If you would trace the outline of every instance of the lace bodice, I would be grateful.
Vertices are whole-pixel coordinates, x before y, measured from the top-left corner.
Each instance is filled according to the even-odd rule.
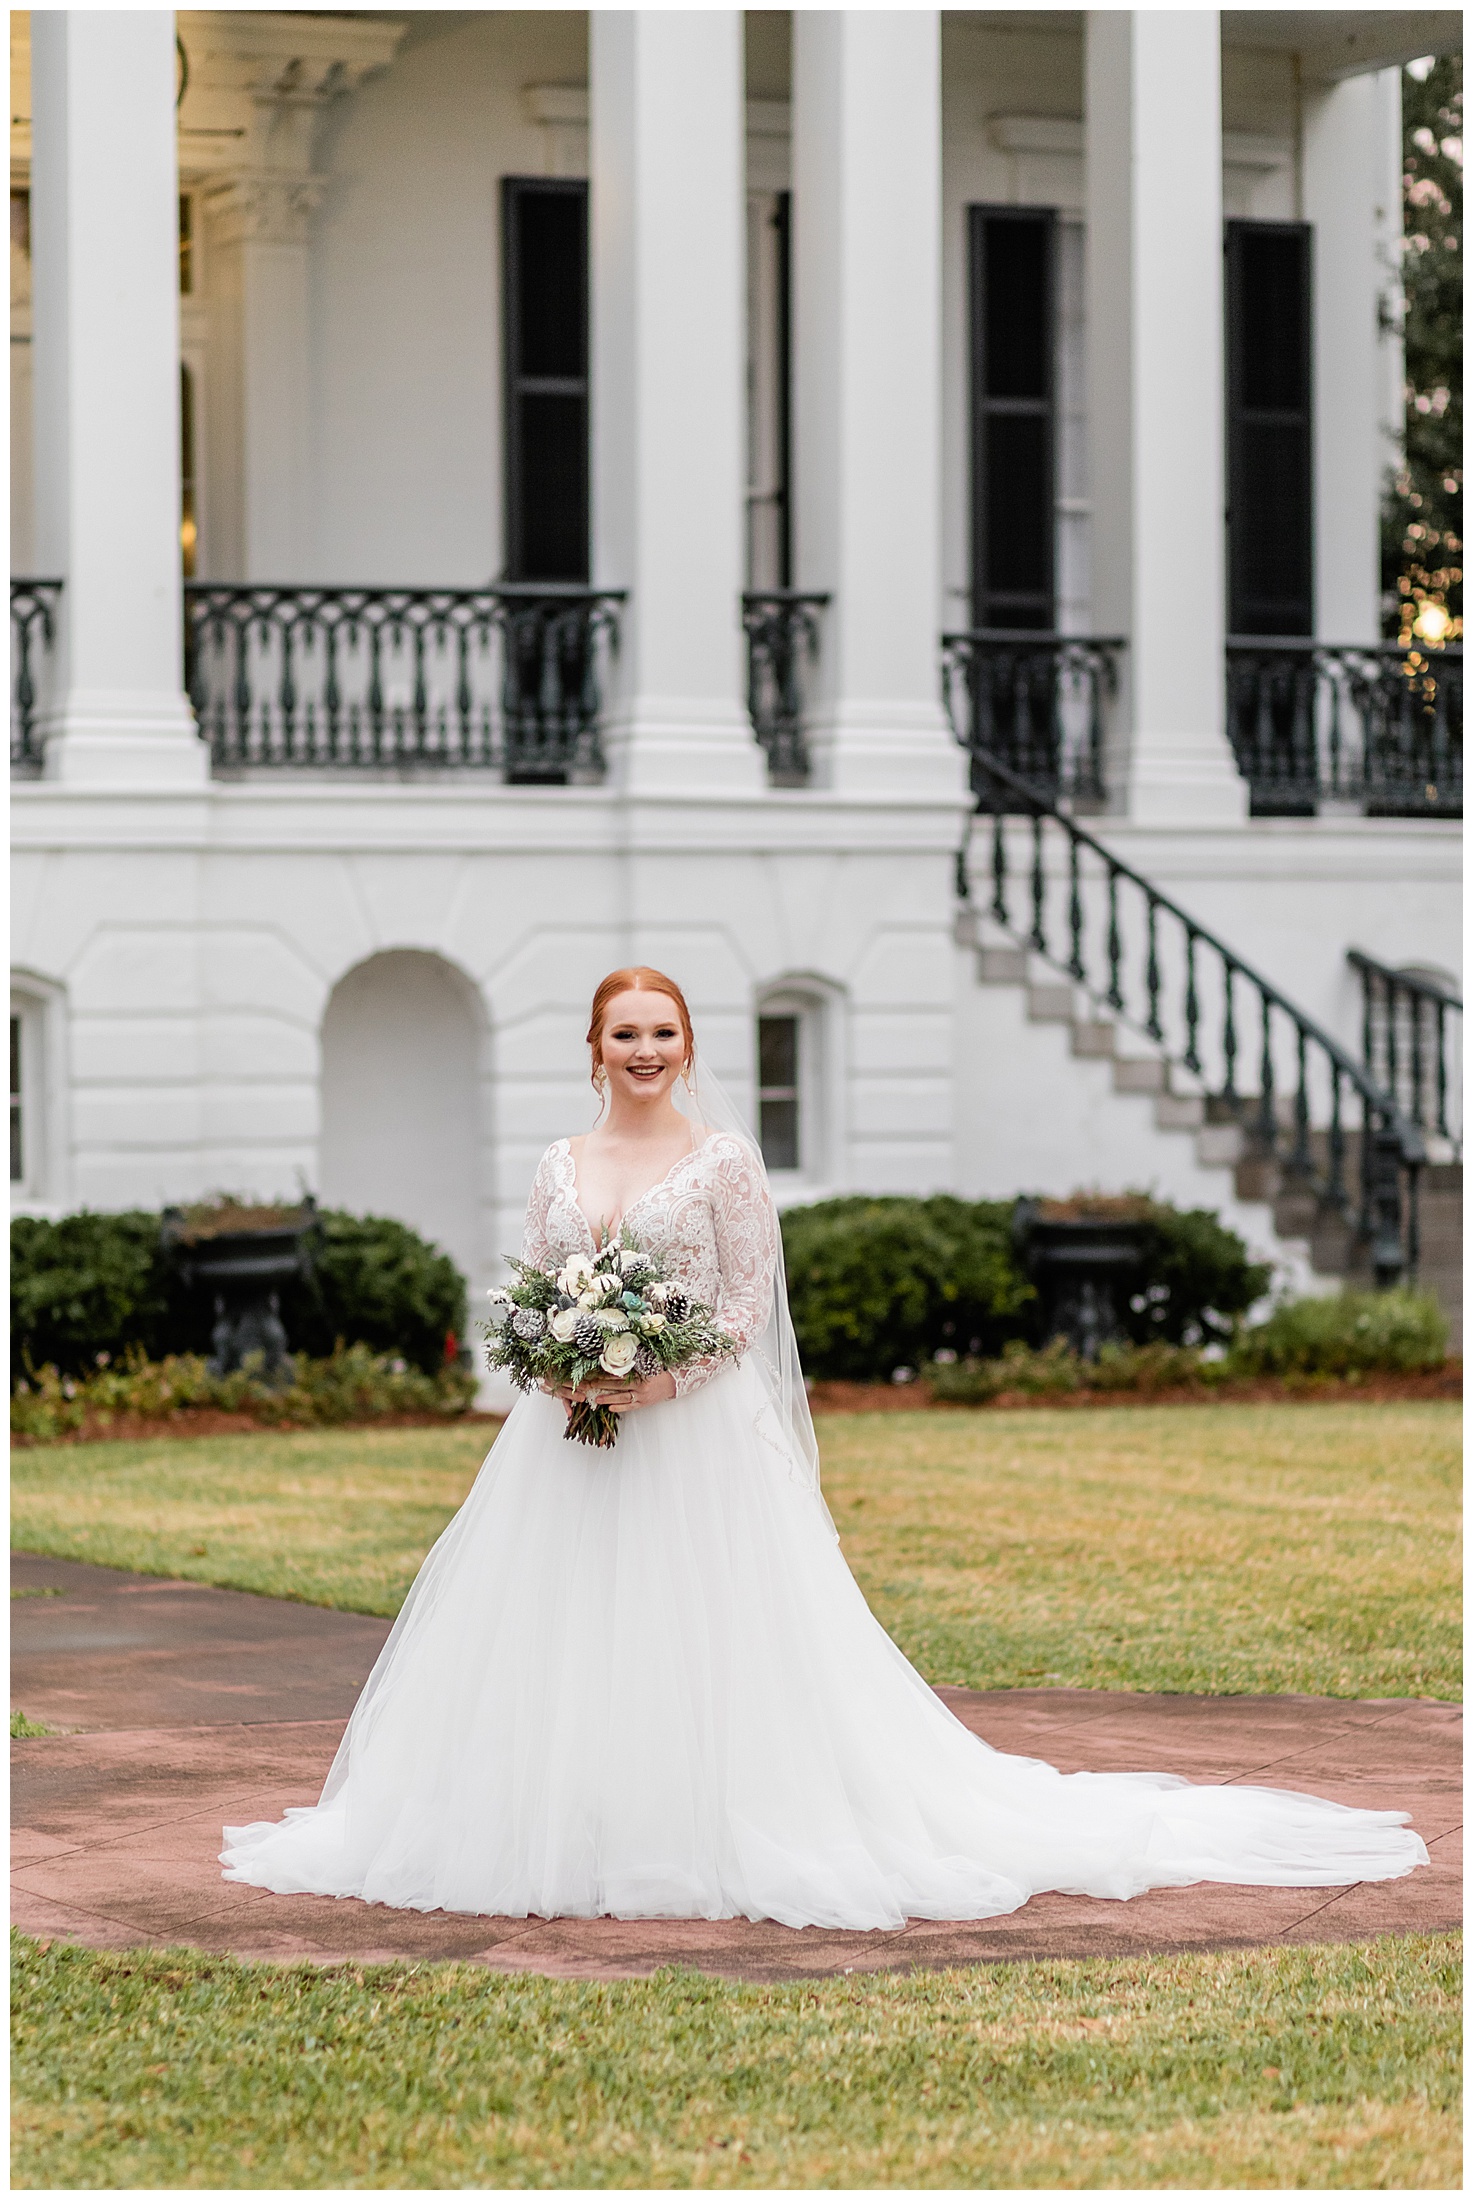
[[[768,1326],[779,1228],[760,1162],[749,1144],[733,1134],[713,1133],[630,1206],[622,1220],[641,1245],[662,1260],[668,1278],[714,1309],[717,1323],[744,1353]],[[522,1258],[543,1267],[596,1249],[593,1230],[577,1201],[575,1165],[568,1140],[561,1139],[547,1149],[538,1167],[529,1198]],[[677,1395],[695,1390],[729,1363],[723,1358],[691,1361],[674,1375]]]

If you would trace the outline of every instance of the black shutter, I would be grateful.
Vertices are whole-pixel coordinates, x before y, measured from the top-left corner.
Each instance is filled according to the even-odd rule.
[[[1049,630],[1055,625],[1055,216],[1052,209],[969,207],[972,428],[972,551],[973,625],[981,627]]]
[[[1311,231],[1306,223],[1233,221],[1226,224],[1227,464],[1228,477],[1228,629],[1233,634],[1307,636],[1313,632],[1312,308]]]
[[[504,451],[505,459],[505,575],[510,580],[587,582],[589,565],[588,186],[585,181],[503,178]]]

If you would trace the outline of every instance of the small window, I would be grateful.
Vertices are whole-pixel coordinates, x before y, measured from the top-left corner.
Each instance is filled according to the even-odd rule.
[[[24,1183],[25,1173],[22,1073],[22,1017],[13,1013],[10,1020],[10,1179],[13,1184]]]
[[[800,1066],[800,1018],[795,1014],[761,1015],[758,1021],[759,1083],[759,1133],[764,1160],[770,1170],[796,1171],[801,1164],[799,1076]]]

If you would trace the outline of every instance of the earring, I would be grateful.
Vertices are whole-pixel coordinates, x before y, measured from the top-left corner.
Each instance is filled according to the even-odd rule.
[[[607,1073],[604,1065],[601,1062],[594,1067],[592,1081],[596,1090],[602,1093],[607,1081]]]

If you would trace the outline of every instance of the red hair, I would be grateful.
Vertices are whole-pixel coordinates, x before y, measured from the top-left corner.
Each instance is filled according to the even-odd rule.
[[[613,971],[600,982],[593,997],[587,1042],[591,1050],[595,1074],[602,1066],[601,1037],[610,1002],[620,994],[631,991],[663,995],[671,1000],[677,1011],[686,1048],[685,1067],[689,1069],[694,1049],[693,1027],[683,991],[677,983],[659,971],[647,966],[636,966]]]

